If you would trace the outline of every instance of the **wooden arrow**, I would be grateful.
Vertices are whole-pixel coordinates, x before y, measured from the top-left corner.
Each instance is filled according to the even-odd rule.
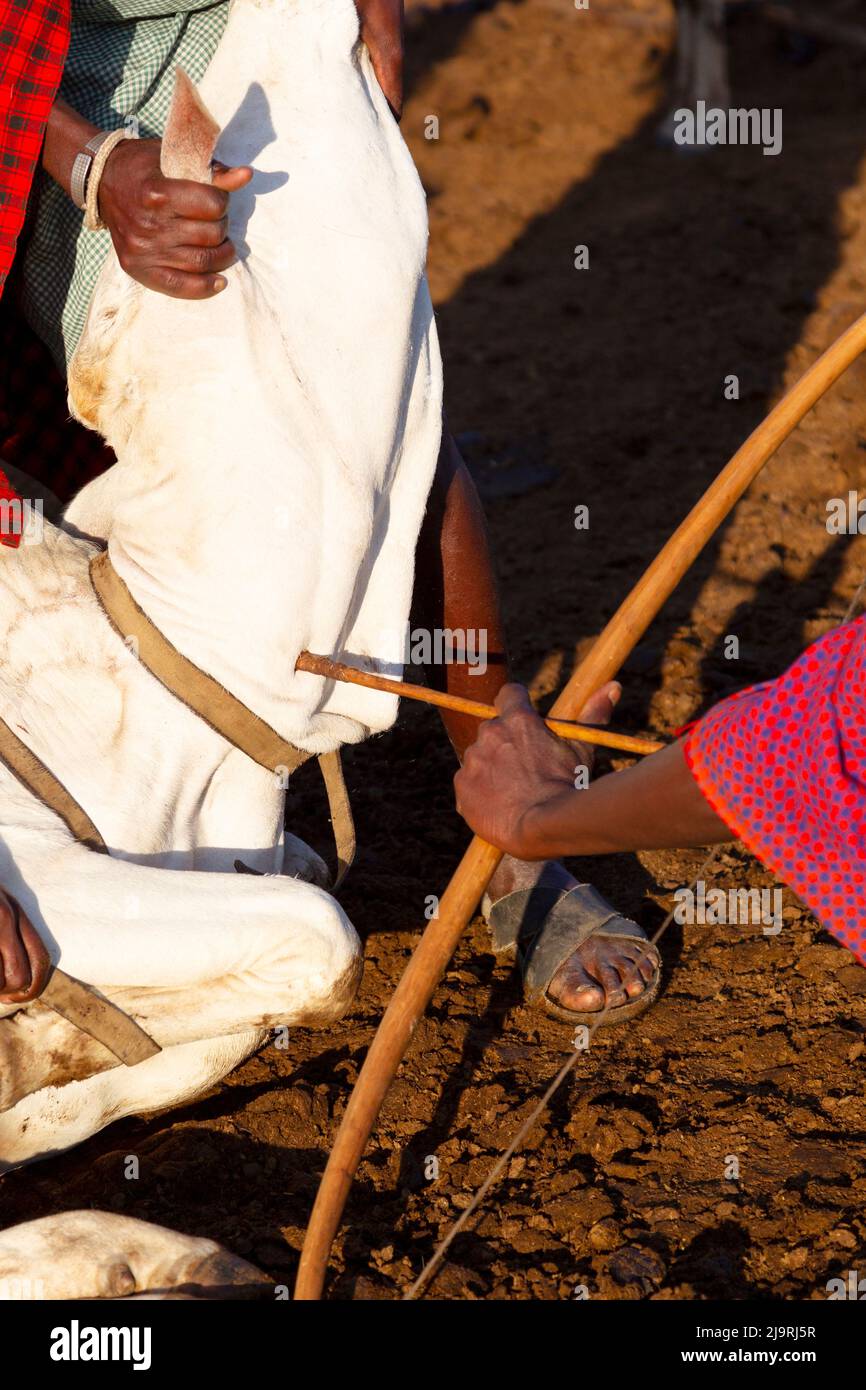
[[[389,678],[340,663],[320,655],[305,651],[300,654],[295,669],[313,673],[329,679],[350,683],[469,715],[480,720],[488,720],[498,717],[494,706],[441,691]],[[663,742],[615,733],[603,727],[583,725],[572,721],[545,719],[546,726],[561,738],[606,747],[630,754],[645,755],[659,751],[666,746]]]
[[[359,1162],[381,1106],[415,1028],[501,858],[500,851],[475,836],[439,904],[439,914],[425,930],[385,1012],[348,1103],[316,1197],[301,1256],[294,1298],[311,1301],[321,1296],[332,1242]],[[577,718],[588,698],[616,673],[702,549],[766,463],[801,420],[866,347],[866,318],[864,314],[822,355],[744,443],[675,532],[605,628],[552,708],[554,717]]]

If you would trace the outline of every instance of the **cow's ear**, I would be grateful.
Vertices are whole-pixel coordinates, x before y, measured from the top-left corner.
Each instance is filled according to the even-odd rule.
[[[205,106],[195,85],[183,69],[177,67],[173,98],[162,142],[161,159],[162,173],[169,178],[184,179],[207,183],[211,182],[211,163],[220,131],[219,127]]]

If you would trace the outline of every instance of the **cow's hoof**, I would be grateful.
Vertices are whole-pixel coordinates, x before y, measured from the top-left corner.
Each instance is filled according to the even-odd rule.
[[[285,842],[283,874],[307,882],[324,889],[329,889],[331,882],[331,876],[325,861],[303,841],[286,831]]]

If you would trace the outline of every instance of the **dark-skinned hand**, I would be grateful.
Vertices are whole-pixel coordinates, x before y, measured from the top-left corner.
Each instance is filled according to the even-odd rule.
[[[120,264],[128,275],[149,289],[177,298],[199,300],[213,297],[227,285],[223,272],[236,260],[236,249],[227,234],[229,195],[249,183],[254,171],[247,167],[228,168],[215,163],[212,184],[165,178],[160,167],[160,140],[120,141],[107,160],[99,188],[99,212],[111,235]],[[398,119],[402,106],[403,51],[403,0],[356,0],[361,36],[369,51],[378,82]]]
[[[166,178],[160,170],[160,140],[122,140],[108,158],[99,188],[99,212],[111,235],[120,264],[127,274],[147,288],[181,299],[208,299],[225,287],[223,272],[236,260],[235,248],[227,236],[229,193],[246,185],[252,177],[252,169],[242,167],[230,169],[216,165],[212,184]]]
[[[525,687],[510,683],[502,688],[495,701],[499,718],[482,722],[477,739],[465,753],[463,765],[454,778],[457,808],[474,832],[518,859],[539,858],[527,826],[535,809],[557,798],[573,795],[578,784],[578,769],[586,769],[586,775],[579,778],[582,786],[592,773],[594,755],[592,747],[577,741],[564,741],[553,735],[532,707]],[[613,681],[597,693],[584,713],[584,723],[608,722],[621,688]]]
[[[0,1004],[25,1003],[35,999],[44,989],[50,974],[51,964],[47,949],[15,899],[0,889]]]

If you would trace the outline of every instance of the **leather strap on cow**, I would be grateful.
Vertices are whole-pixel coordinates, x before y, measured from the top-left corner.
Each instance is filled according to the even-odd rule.
[[[137,657],[158,681],[220,735],[256,762],[276,775],[292,773],[312,756],[284,739],[222,685],[177,651],[138,605],[127,586],[112,565],[107,550],[91,558],[90,577],[95,592],[110,622],[123,639],[134,638]],[[328,797],[339,868],[332,890],[337,892],[353,860],[356,846],[354,823],[338,750],[318,757]]]
[[[101,834],[82,808],[63,785],[30,749],[21,741],[4,721],[0,720],[0,759],[26,788],[60,817],[77,840],[92,850],[105,853],[107,849]]]
[[[93,559],[90,570],[93,587],[109,620],[122,637],[135,636],[140,660],[165,687],[230,742],[271,772],[289,774],[313,756],[286,741],[216,681],[178,653],[143,613],[103,552]],[[55,968],[40,1000],[109,1049],[123,1064],[131,1066],[159,1053],[161,1047],[119,1007],[91,987]],[[64,822],[76,840],[95,852],[108,853],[101,833],[69,791],[0,718],[0,759],[19,781]],[[354,824],[338,750],[318,757],[328,796],[339,864],[333,891],[339,888],[355,856]]]
[[[123,1063],[130,1066],[158,1053],[160,1048],[139,1025],[115,1004],[84,983],[55,968],[39,1000],[104,1045]],[[18,737],[4,721],[0,720],[0,759],[19,781],[62,820],[76,839],[92,851],[106,853],[107,849],[101,834],[82,808],[58,779]]]
[[[55,968],[39,1000],[107,1048],[125,1065],[132,1066],[160,1053],[161,1048],[140,1025],[116,1005],[99,993],[91,986]]]

